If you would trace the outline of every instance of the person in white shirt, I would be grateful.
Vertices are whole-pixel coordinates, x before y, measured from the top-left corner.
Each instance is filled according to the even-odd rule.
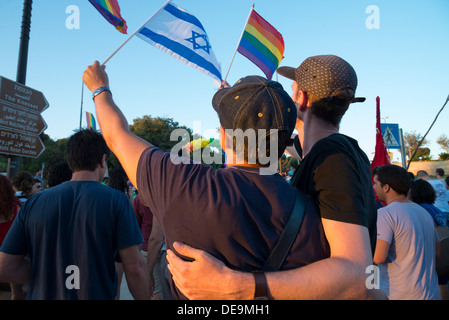
[[[424,208],[408,200],[407,195],[411,185],[411,181],[406,170],[393,164],[374,168],[373,173],[374,188],[379,199],[387,203],[386,207],[378,209],[377,232],[377,242],[373,262],[379,266],[380,272],[380,287],[388,296],[392,300],[440,300],[437,274],[435,269],[436,257],[439,252],[439,241],[433,220]]]
[[[443,181],[444,181],[444,176],[445,172],[444,169],[440,168],[436,168],[435,171],[434,175],[436,179]]]

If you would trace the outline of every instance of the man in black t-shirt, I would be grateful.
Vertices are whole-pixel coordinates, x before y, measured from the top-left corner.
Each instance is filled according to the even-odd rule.
[[[370,164],[366,155],[359,147],[357,141],[352,138],[339,133],[340,121],[352,102],[364,102],[366,98],[356,98],[355,93],[358,81],[356,73],[351,65],[341,58],[333,55],[321,55],[307,58],[298,68],[286,67],[281,67],[276,71],[281,75],[293,80],[292,88],[293,92],[292,97],[298,107],[298,118],[297,125],[298,137],[303,150],[296,150],[304,156],[301,164],[295,172],[291,183],[317,200],[320,210],[320,215],[324,219],[363,226],[369,230],[369,236],[372,253],[376,242],[376,228],[377,212],[371,178]]]
[[[339,133],[340,120],[352,102],[363,102],[366,98],[356,98],[357,76],[351,65],[344,60],[334,55],[323,55],[308,58],[298,68],[280,67],[276,72],[293,80],[293,99],[298,109],[296,145],[302,145],[302,150],[295,150],[304,157],[290,182],[317,201],[324,229],[331,251],[331,257],[300,269],[267,274],[270,293],[276,299],[346,299],[385,298],[380,291],[366,289],[367,267],[372,264],[372,256],[376,239],[376,228],[377,212],[370,174],[370,162],[355,140]],[[175,244],[175,248],[180,252],[195,259],[194,263],[185,263],[169,252],[168,257],[177,284],[188,297],[200,299],[206,297],[219,299],[230,298],[244,299],[250,297],[254,286],[249,275],[229,270],[208,255],[188,246]],[[200,272],[207,270],[208,277],[199,277]],[[221,278],[227,278],[226,282],[217,282]],[[235,290],[238,283],[239,291]]]

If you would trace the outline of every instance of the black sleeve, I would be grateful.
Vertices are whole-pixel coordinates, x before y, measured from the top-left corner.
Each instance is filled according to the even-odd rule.
[[[350,159],[340,153],[336,153],[327,157],[315,170],[314,181],[316,189],[320,212],[322,218],[361,225],[368,227],[367,210],[363,197],[364,193],[364,188],[359,178],[359,174]]]

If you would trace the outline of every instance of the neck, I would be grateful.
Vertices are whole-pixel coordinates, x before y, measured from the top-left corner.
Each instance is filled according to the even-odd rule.
[[[388,205],[394,202],[405,203],[411,203],[405,195],[395,194],[396,195],[391,195],[387,196],[386,202],[387,204]]]
[[[304,140],[302,145],[303,149],[303,156],[306,156],[310,151],[314,145],[318,141],[331,135],[339,132],[339,127],[333,125],[328,122],[316,117],[317,116],[312,115],[309,110],[305,116],[304,123]]]
[[[249,164],[248,162],[244,161],[237,161],[237,158],[235,154],[232,149],[226,149],[225,152],[227,157],[226,160],[226,165],[229,167],[238,166],[242,167],[259,168],[260,166],[261,165],[255,164]]]
[[[258,168],[261,166],[257,164],[250,164],[245,161],[237,161],[237,157],[232,148],[228,148],[225,142],[225,136],[224,131],[221,127],[220,132],[221,133],[220,142],[221,146],[224,151],[226,155],[226,166],[230,167],[235,166],[247,167],[254,168]]]
[[[94,171],[88,171],[86,170],[73,172],[71,181],[92,181],[101,182],[102,178],[103,178],[101,174],[98,169]]]

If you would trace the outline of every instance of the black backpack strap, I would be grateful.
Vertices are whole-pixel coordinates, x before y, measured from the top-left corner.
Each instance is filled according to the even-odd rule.
[[[305,195],[294,186],[296,197],[292,212],[290,216],[278,241],[274,247],[270,255],[263,268],[263,271],[275,271],[280,269],[291,248],[296,237],[301,227],[305,212],[306,200]]]

